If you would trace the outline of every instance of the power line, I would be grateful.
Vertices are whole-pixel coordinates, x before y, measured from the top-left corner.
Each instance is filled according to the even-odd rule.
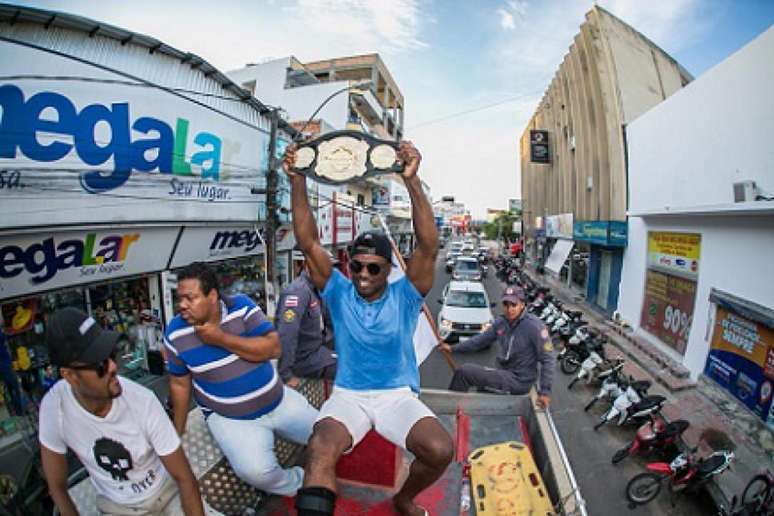
[[[524,94],[504,99],[497,102],[478,107],[465,110],[434,119],[423,122],[406,129],[406,131],[416,129],[422,127],[439,123],[450,119],[485,110],[504,104],[527,98],[540,92],[536,92],[534,93]]]

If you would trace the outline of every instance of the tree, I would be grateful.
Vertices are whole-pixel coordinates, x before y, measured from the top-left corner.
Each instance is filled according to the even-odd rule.
[[[497,215],[493,221],[484,225],[483,229],[487,239],[492,240],[496,240],[499,235],[499,239],[512,241],[516,239],[517,237],[513,230],[513,223],[517,221],[521,220],[521,212],[504,212]]]

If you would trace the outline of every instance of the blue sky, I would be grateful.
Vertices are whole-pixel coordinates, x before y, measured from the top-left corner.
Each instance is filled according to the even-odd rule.
[[[424,158],[420,173],[431,185],[434,196],[453,195],[480,217],[486,208],[505,208],[509,197],[519,197],[518,140],[592,4],[589,0],[223,0],[213,1],[101,0],[13,2],[78,14],[153,36],[183,50],[194,52],[224,71],[242,67],[245,63],[293,55],[304,61],[379,51],[406,99],[406,136],[417,144]],[[774,0],[602,0],[596,2],[654,41],[697,77],[752,40],[774,23]],[[499,105],[458,116],[450,115],[494,104]]]

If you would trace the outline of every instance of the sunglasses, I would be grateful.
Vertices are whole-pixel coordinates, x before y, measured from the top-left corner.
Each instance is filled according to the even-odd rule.
[[[101,378],[105,376],[109,368],[109,363],[112,359],[115,363],[117,354],[116,351],[113,351],[108,358],[104,359],[101,363],[97,364],[69,365],[65,367],[76,370],[92,370],[96,372],[97,376]]]
[[[382,266],[376,263],[371,263],[365,264],[359,261],[355,260],[351,260],[349,264],[350,270],[354,273],[359,274],[365,267],[371,276],[375,276],[379,274],[382,270]]]

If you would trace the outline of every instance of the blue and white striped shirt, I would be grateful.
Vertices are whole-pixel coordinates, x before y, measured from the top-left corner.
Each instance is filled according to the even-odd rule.
[[[237,419],[254,419],[270,412],[282,401],[283,385],[270,361],[254,362],[245,360],[222,347],[201,342],[193,327],[178,314],[168,326],[164,341],[167,351],[167,366],[170,374],[177,376],[192,375],[194,397],[205,413],[213,411],[225,417]],[[244,337],[263,336],[276,329],[267,319],[259,307],[246,295],[239,294],[221,299],[221,329],[228,333]]]

